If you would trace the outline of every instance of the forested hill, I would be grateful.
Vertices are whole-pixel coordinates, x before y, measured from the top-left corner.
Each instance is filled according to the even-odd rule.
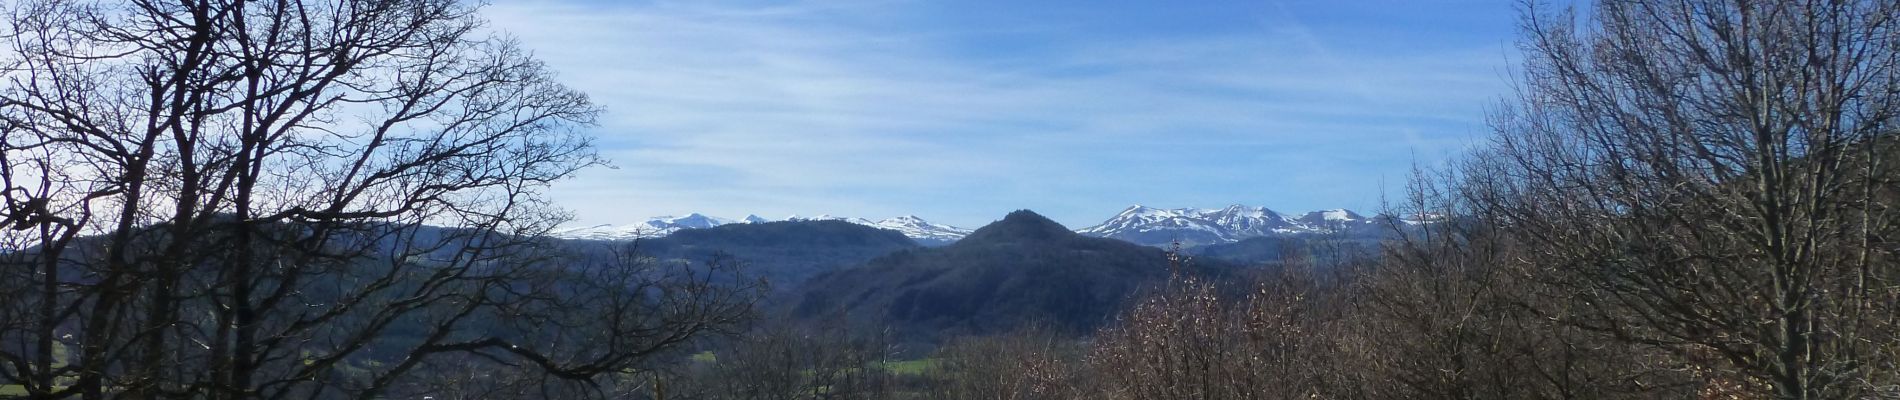
[[[792,289],[815,275],[839,268],[861,264],[876,257],[921,246],[901,233],[842,221],[823,220],[807,220],[723,225],[709,228],[680,230],[665,237],[628,242],[578,240],[573,242],[596,250],[616,247],[629,248],[641,254],[672,262],[704,263],[723,253],[744,264],[745,272],[764,278],[777,290]]]
[[[1017,211],[949,246],[907,250],[876,258],[860,267],[829,272],[812,279],[796,293],[794,315],[803,318],[827,318],[842,314],[855,322],[890,328],[901,337],[923,340],[960,335],[1002,332],[1032,324],[1064,332],[1087,333],[1109,321],[1140,289],[1168,278],[1170,262],[1165,250],[1116,240],[1082,236],[1032,211]],[[1200,262],[1187,273],[1222,275],[1232,268],[1219,262]]]

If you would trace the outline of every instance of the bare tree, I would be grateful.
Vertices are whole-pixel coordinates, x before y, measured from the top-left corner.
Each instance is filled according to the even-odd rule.
[[[892,351],[886,331],[856,330],[841,316],[806,322],[777,321],[761,325],[729,345],[717,348],[712,368],[696,378],[705,398],[763,400],[828,399],[890,399],[895,382],[887,369]]]
[[[1561,319],[1575,327],[1666,352],[1671,358],[1654,366],[1686,365],[1720,377],[1707,385],[1792,399],[1861,397],[1898,382],[1892,348],[1897,344],[1896,223],[1895,117],[1900,108],[1900,3],[1885,1],[1773,1],[1641,0],[1597,2],[1586,20],[1531,4],[1525,20],[1527,65],[1520,100],[1497,113],[1497,142],[1463,169],[1471,181],[1460,190],[1474,210],[1526,249],[1515,261],[1578,301]]]
[[[6,3],[0,43],[0,177],[6,210],[0,315],[0,379],[19,383],[33,398],[379,398],[413,386],[417,372],[449,359],[520,365],[558,381],[582,382],[636,368],[639,360],[694,335],[729,325],[750,302],[746,294],[655,270],[572,262],[537,239],[562,217],[539,196],[543,187],[597,161],[586,138],[571,128],[590,123],[597,112],[584,95],[552,81],[550,72],[507,39],[485,33],[473,7],[454,0],[166,1],[26,0]]]
[[[931,398],[952,399],[986,399],[1009,400],[1089,398],[1095,392],[1087,390],[1081,343],[1043,329],[1024,329],[1016,332],[989,336],[957,338],[934,352],[935,366],[929,373],[937,380],[931,388]]]
[[[1683,398],[1693,393],[1694,378],[1678,369],[1657,368],[1658,351],[1616,341],[1561,322],[1570,319],[1574,309],[1589,307],[1566,287],[1546,283],[1547,272],[1519,261],[1535,251],[1500,226],[1504,223],[1474,212],[1457,190],[1468,188],[1458,173],[1432,174],[1420,171],[1414,175],[1406,202],[1390,214],[1419,216],[1406,221],[1393,220],[1394,237],[1383,244],[1383,256],[1365,268],[1352,284],[1351,313],[1342,329],[1335,330],[1345,344],[1334,357],[1350,364],[1335,369],[1342,372],[1360,371],[1365,375],[1347,385],[1387,398]]]
[[[1098,333],[1088,361],[1094,377],[1101,380],[1096,398],[1137,399],[1252,399],[1320,396],[1317,376],[1325,370],[1315,367],[1327,346],[1317,343],[1328,338],[1311,335],[1324,319],[1316,317],[1310,275],[1267,277],[1242,296],[1225,296],[1220,285],[1190,277],[1179,277],[1129,310],[1118,324]]]

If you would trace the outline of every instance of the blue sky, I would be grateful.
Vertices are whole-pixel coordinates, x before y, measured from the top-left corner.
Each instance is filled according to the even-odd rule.
[[[1239,203],[1292,212],[1341,207],[1375,212],[1383,196],[1397,196],[1412,165],[1439,163],[1484,137],[1484,112],[1509,90],[1517,13],[1509,0],[1354,2],[1314,1],[925,1],[889,0],[737,1],[498,1],[484,10],[493,27],[506,31],[608,111],[591,131],[614,168],[590,169],[550,190],[557,203],[574,211],[578,224],[633,223],[650,216],[696,212],[728,217],[832,214],[876,219],[907,214],[967,227],[979,226],[1017,209],[1032,209],[1075,228],[1095,224],[1132,204],[1166,207],[1217,207]]]

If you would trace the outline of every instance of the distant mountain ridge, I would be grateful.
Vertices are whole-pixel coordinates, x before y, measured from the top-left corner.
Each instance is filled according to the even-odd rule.
[[[582,227],[564,228],[551,232],[551,236],[566,239],[597,240],[627,240],[662,237],[682,229],[700,229],[736,223],[740,221],[722,218],[712,217],[697,213],[692,213],[682,217],[666,216],[653,217],[642,223],[624,226],[605,224]],[[748,216],[746,221],[752,221],[757,216]]]
[[[995,334],[1041,323],[1061,334],[1084,334],[1112,321],[1114,314],[1143,289],[1165,281],[1171,272],[1169,257],[1163,249],[1109,239],[1084,236],[1031,211],[1020,210],[975,231],[963,240],[945,246],[899,251],[873,259],[860,266],[833,270],[814,277],[792,295],[789,304],[795,318],[812,319],[835,315],[849,316],[854,322],[895,329],[902,337],[936,339],[968,334]],[[1183,266],[1189,274],[1222,279],[1240,268],[1218,260],[1197,260]]]
[[[1181,208],[1166,209],[1134,205],[1099,224],[1074,231],[1082,235],[1117,239],[1150,246],[1164,246],[1178,242],[1188,247],[1239,242],[1250,238],[1294,236],[1325,233],[1358,236],[1376,235],[1385,216],[1368,217],[1347,209],[1319,210],[1296,215],[1282,213],[1263,207],[1236,204],[1221,209]],[[661,237],[683,229],[701,229],[736,223],[762,223],[775,221],[815,221],[833,220],[897,231],[924,245],[937,246],[957,241],[974,232],[970,229],[930,222],[912,215],[875,220],[834,216],[827,214],[811,217],[794,215],[778,220],[772,220],[753,215],[737,220],[692,213],[682,217],[660,216],[632,226],[600,225],[556,230],[553,235],[560,238],[598,240],[626,240]],[[1404,223],[1413,224],[1419,221],[1407,219]]]
[[[774,290],[790,290],[812,276],[839,268],[852,266],[893,252],[923,248],[915,241],[895,231],[834,220],[818,221],[805,220],[750,223],[732,223],[708,228],[682,229],[664,237],[645,239],[633,245],[635,250],[660,260],[673,260],[697,263],[727,256],[744,264],[748,273],[767,280]],[[576,245],[604,250],[628,244],[624,242],[579,241]]]
[[[555,237],[567,239],[602,240],[631,240],[663,237],[684,229],[702,229],[725,225],[744,223],[754,224],[783,221],[840,221],[872,227],[896,231],[922,244],[931,245],[940,245],[956,241],[969,234],[972,230],[943,224],[931,223],[919,217],[909,215],[876,220],[832,216],[827,214],[814,217],[805,217],[794,215],[778,220],[770,220],[753,214],[738,220],[708,216],[698,213],[692,213],[683,217],[663,216],[650,218],[643,223],[622,226],[608,224],[560,229],[550,233]]]
[[[1166,209],[1135,205],[1129,207],[1103,223],[1076,231],[1084,235],[1117,239],[1152,246],[1163,246],[1177,242],[1188,247],[1206,245],[1233,243],[1256,237],[1273,237],[1318,234],[1341,234],[1351,236],[1373,235],[1379,231],[1382,217],[1367,217],[1347,209],[1333,209],[1308,212],[1297,216],[1278,212],[1267,208],[1235,204],[1221,209],[1183,208]]]

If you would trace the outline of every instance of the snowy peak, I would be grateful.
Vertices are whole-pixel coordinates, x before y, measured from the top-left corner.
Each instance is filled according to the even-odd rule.
[[[1367,217],[1346,209],[1319,210],[1295,215],[1282,213],[1263,207],[1236,204],[1217,209],[1191,208],[1159,208],[1133,204],[1100,224],[1074,231],[1084,235],[1119,239],[1140,244],[1162,246],[1177,242],[1187,246],[1227,243],[1263,236],[1284,236],[1323,233],[1330,234],[1365,235],[1379,232],[1379,217]],[[692,213],[679,217],[667,216],[651,218],[642,223],[622,226],[600,225],[555,230],[552,235],[563,238],[599,240],[627,240],[663,236],[682,229],[700,229],[735,223],[763,223],[773,221],[753,214],[734,220]],[[790,216],[781,221],[839,221],[897,231],[924,245],[942,245],[960,240],[973,233],[971,229],[933,223],[913,215],[908,215],[875,220],[822,214],[814,217]],[[1435,220],[1436,216],[1421,215],[1399,220],[1406,224],[1414,225]]]
[[[554,230],[550,235],[561,238],[595,240],[629,240],[664,236],[680,229],[700,229],[734,223],[734,220],[712,217],[697,213],[692,213],[685,216],[662,216],[650,218],[642,223],[620,226],[608,224],[559,229]]]
[[[825,221],[836,220],[843,221],[848,220],[847,218],[834,216],[829,214],[823,214],[813,217],[804,217],[794,214],[784,219],[784,221]]]
[[[1233,240],[1240,240],[1248,237],[1263,236],[1279,233],[1287,233],[1298,230],[1297,224],[1283,215],[1279,213],[1264,207],[1251,207],[1237,204],[1203,215],[1218,226],[1228,229]]]
[[[664,236],[672,231],[659,229],[647,224],[640,224],[625,226],[618,226],[610,224],[597,225],[581,227],[558,228],[550,232],[550,236],[567,239],[596,240],[629,240]]]
[[[1309,224],[1318,224],[1347,223],[1365,220],[1365,217],[1351,211],[1343,209],[1333,209],[1310,212],[1302,216],[1299,221]]]
[[[1447,219],[1446,214],[1431,212],[1419,212],[1397,219],[1401,222],[1407,225],[1418,225],[1432,223],[1441,222]]]
[[[1142,244],[1163,244],[1175,242],[1191,245],[1218,243],[1235,241],[1230,230],[1207,217],[1218,214],[1221,210],[1208,210],[1192,208],[1163,209],[1137,205],[1133,205],[1103,223],[1078,230],[1081,235],[1115,238]]]
[[[742,219],[736,220],[709,216],[697,213],[692,213],[682,217],[667,216],[653,217],[642,223],[624,226],[608,224],[558,229],[551,233],[554,237],[570,239],[601,240],[631,240],[664,236],[683,229],[701,229],[736,223],[764,223],[773,221],[756,215],[749,215]],[[814,217],[790,216],[781,221],[842,221],[856,224],[897,231],[921,243],[929,245],[947,244],[967,236],[971,230],[948,225],[931,223],[921,218],[909,215],[874,221],[861,218],[848,218],[823,214]]]
[[[1237,204],[1218,209],[1180,208],[1166,209],[1136,205],[1129,207],[1103,223],[1076,231],[1085,235],[1114,238],[1147,245],[1166,245],[1177,242],[1188,246],[1235,242],[1253,237],[1291,235],[1328,232],[1362,232],[1371,226],[1371,220],[1349,210],[1340,209],[1313,211],[1294,218],[1267,208]]]
[[[656,229],[669,231],[681,229],[700,229],[734,223],[734,220],[712,217],[697,213],[693,213],[686,216],[680,217],[665,216],[650,218],[645,224]]]
[[[896,231],[927,245],[945,244],[959,240],[970,234],[973,230],[947,225],[931,223],[915,216],[906,215],[873,222],[860,219],[853,222]]]

